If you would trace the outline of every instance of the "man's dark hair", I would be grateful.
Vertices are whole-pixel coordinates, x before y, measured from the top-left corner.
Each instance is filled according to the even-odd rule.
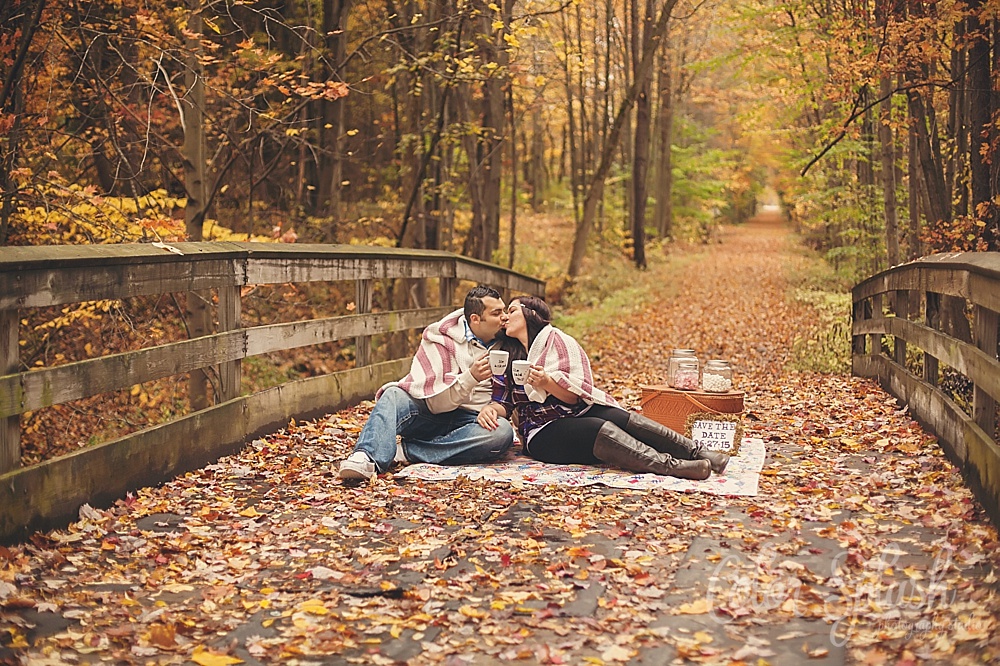
[[[500,299],[500,293],[495,289],[491,287],[483,285],[478,285],[467,293],[464,304],[464,315],[469,322],[473,313],[482,317],[485,310],[483,299],[487,297]]]

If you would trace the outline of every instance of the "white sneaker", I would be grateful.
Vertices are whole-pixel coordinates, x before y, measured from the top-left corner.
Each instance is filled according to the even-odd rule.
[[[365,453],[361,451],[357,451],[352,454],[340,464],[339,475],[341,479],[346,480],[358,481],[371,479],[376,473],[376,467],[374,461]]]

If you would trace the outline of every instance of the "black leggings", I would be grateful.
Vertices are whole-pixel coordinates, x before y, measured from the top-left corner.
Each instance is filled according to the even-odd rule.
[[[525,450],[533,458],[542,462],[556,464],[585,464],[594,465],[602,463],[593,455],[593,446],[600,428],[609,420],[624,430],[629,418],[629,412],[616,407],[593,405],[588,411],[580,416],[560,418],[546,425],[532,437]]]

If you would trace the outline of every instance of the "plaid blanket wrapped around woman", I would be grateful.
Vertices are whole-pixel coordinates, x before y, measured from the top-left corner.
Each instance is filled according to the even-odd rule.
[[[539,332],[528,352],[528,361],[533,365],[541,366],[550,377],[561,387],[579,396],[587,403],[609,406],[619,406],[613,397],[594,386],[589,358],[580,344],[571,336],[549,324]],[[527,397],[534,402],[544,402],[548,395],[544,390],[525,384]]]

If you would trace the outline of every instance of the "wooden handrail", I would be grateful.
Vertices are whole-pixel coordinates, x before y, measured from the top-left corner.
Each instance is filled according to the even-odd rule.
[[[107,503],[136,488],[158,482],[237,450],[250,438],[285,426],[290,418],[307,418],[329,413],[371,396],[379,386],[406,373],[409,357],[368,365],[371,335],[422,328],[455,308],[452,302],[458,281],[490,284],[505,293],[545,294],[543,281],[495,265],[446,252],[357,246],[253,243],[175,243],[168,246],[147,244],[0,248],[0,543],[22,537],[31,530],[69,522],[83,503]],[[65,304],[214,289],[218,297],[219,332],[192,339],[25,372],[18,372],[18,325],[24,310]],[[29,467],[19,468],[20,414],[58,404],[123,389],[137,384],[206,368],[216,368],[221,383],[221,403],[178,419]],[[241,288],[253,285],[315,282],[352,281],[356,283],[357,314],[244,328],[240,324]],[[239,396],[240,360],[266,353],[346,339],[356,340],[356,368],[291,382],[248,396]],[[373,281],[399,278],[437,279],[441,306],[410,310],[370,312]]]
[[[877,378],[881,385],[909,408],[912,415],[937,436],[944,450],[959,468],[995,522],[1000,525],[1000,447],[995,440],[997,405],[1000,400],[1000,362],[998,358],[998,313],[1000,309],[1000,253],[952,253],[928,256],[872,276],[853,287],[852,372],[859,376]],[[942,364],[967,377],[973,383],[972,415],[967,414],[939,385]],[[948,308],[951,321],[959,323],[972,340],[962,339],[942,330],[943,308]],[[893,356],[883,353],[883,336],[892,338]],[[917,357],[909,355],[910,349],[920,353],[921,373],[913,373]]]

